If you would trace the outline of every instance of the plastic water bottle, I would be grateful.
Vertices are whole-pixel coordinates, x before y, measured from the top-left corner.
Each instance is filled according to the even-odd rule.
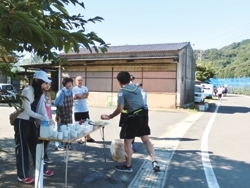
[[[50,126],[49,121],[40,121],[40,137],[47,138],[49,137],[50,133]]]

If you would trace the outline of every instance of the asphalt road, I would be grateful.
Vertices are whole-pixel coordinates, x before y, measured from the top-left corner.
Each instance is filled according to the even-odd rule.
[[[250,188],[250,160],[249,156],[250,130],[249,122],[250,104],[249,97],[230,95],[222,99],[222,104],[217,104],[217,100],[212,100],[209,111],[202,113],[189,113],[180,110],[166,111],[150,111],[150,122],[152,133],[150,137],[157,150],[166,150],[166,154],[161,159],[160,164],[164,166],[160,174],[166,176],[160,180],[165,182],[161,187],[170,188],[205,188],[209,187],[222,188]],[[86,188],[120,188],[135,187],[130,183],[142,178],[140,174],[147,169],[141,169],[148,156],[146,150],[141,142],[137,137],[136,142],[137,152],[133,154],[133,173],[123,173],[115,171],[114,167],[117,163],[112,160],[109,149],[110,144],[113,139],[118,138],[119,129],[118,126],[118,118],[114,118],[105,129],[105,133],[107,161],[105,164],[100,131],[90,135],[98,142],[94,143],[88,143],[85,152],[83,145],[73,144],[74,150],[70,152],[69,161],[68,187],[73,188],[83,187]],[[8,107],[0,107],[0,140],[1,146],[9,152],[8,154],[0,153],[0,187],[12,188],[17,187],[34,187],[34,185],[25,185],[16,181],[13,129],[8,123],[8,114],[13,110]],[[65,169],[64,156],[64,152],[55,152],[53,142],[49,146],[49,155],[55,162],[49,167],[55,171],[55,176],[48,178],[44,178],[44,187],[64,187],[64,175]],[[98,120],[102,113],[110,114],[114,108],[106,108],[90,107],[90,115],[92,120]],[[138,182],[143,183],[160,178],[155,176],[148,178]],[[153,187],[144,185],[139,187]],[[31,175],[33,169],[31,165]]]
[[[113,167],[118,164],[111,159],[110,148],[110,144],[113,139],[118,138],[119,132],[118,122],[119,118],[117,117],[110,121],[110,125],[105,128],[105,137],[107,160],[106,164],[104,161],[104,156],[101,132],[96,132],[91,135],[96,141],[96,143],[87,143],[86,152],[85,151],[84,146],[77,143],[72,143],[74,150],[69,153],[68,182],[68,188],[77,188],[81,187],[88,188],[124,188],[128,187],[132,180],[136,175],[148,155],[144,147],[139,138],[136,138],[136,144],[137,152],[133,154],[133,173],[127,173],[117,172]],[[0,143],[2,148],[7,150],[8,154],[0,153],[0,188],[7,188],[25,187],[30,188],[35,186],[33,185],[25,185],[17,181],[14,150],[14,134],[13,127],[9,125],[8,118],[13,109],[5,105],[1,104],[0,109]],[[165,139],[165,134],[175,128],[175,125],[193,114],[189,112],[180,110],[164,111],[157,111],[151,110],[149,114],[150,115],[151,135],[151,139],[154,145]],[[57,188],[64,187],[64,175],[65,171],[64,152],[59,152],[54,150],[54,143],[49,143],[48,156],[54,160],[53,164],[49,165],[49,168],[53,169],[56,174],[52,177],[44,177],[44,187]],[[115,108],[107,108],[89,107],[90,117],[93,120],[100,120],[100,114],[110,114]],[[30,170],[30,175],[34,177],[34,170],[31,163]]]
[[[250,131],[249,121],[250,109],[250,97],[230,95],[222,99],[222,102],[217,109],[217,113],[215,113],[217,105],[212,105],[208,112],[204,113],[202,117],[194,123],[184,136],[177,148],[173,156],[168,169],[168,174],[166,188],[205,188],[210,187],[233,188],[246,188],[250,187],[250,153],[249,149],[250,137],[249,135]],[[205,158],[206,154],[210,154],[208,158]],[[215,99],[212,103],[216,103]]]

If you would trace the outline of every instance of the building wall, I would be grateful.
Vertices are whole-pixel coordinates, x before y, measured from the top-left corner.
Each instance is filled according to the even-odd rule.
[[[165,109],[171,108],[175,108],[175,94],[161,93],[148,93],[147,91],[148,105],[150,109],[157,108],[167,108]],[[110,92],[91,92],[91,90],[87,101],[88,105],[95,106],[113,106],[113,107],[117,105],[117,92],[112,93]]]
[[[90,67],[82,66],[65,66],[62,72],[62,77],[68,76],[74,79],[79,75],[83,77],[85,85],[87,86],[90,92],[88,103],[89,105],[102,106],[112,106],[116,105],[116,94],[120,88],[119,84],[116,78],[117,74],[121,71],[128,71],[136,77],[134,83],[141,82],[145,91],[147,91],[148,95],[148,103],[149,107],[154,108],[175,108],[176,104],[176,64],[155,64],[157,65],[143,66],[138,65],[136,66],[94,66]]]
[[[177,65],[177,106],[179,107],[183,107],[187,105],[193,104],[194,100],[194,90],[195,70],[195,61],[193,56],[193,52],[192,48],[189,45],[183,49],[179,52],[179,61]]]

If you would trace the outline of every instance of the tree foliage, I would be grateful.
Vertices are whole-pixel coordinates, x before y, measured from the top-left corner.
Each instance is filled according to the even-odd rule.
[[[72,50],[77,53],[81,47],[89,49],[91,51],[93,48],[97,53],[100,49],[104,53],[107,49],[107,44],[93,32],[86,33],[85,26],[88,22],[98,22],[104,20],[99,16],[85,20],[83,15],[79,14],[75,15],[70,15],[67,10],[66,6],[71,4],[85,8],[83,3],[76,0],[2,0],[0,3],[0,46],[5,48],[6,52],[11,53],[15,51],[20,52],[29,51],[43,58],[43,61],[50,60],[57,62],[60,60],[57,52],[64,50],[66,53]]]
[[[196,62],[203,65],[208,65],[212,67],[215,71],[216,77],[221,78],[245,77],[250,77],[250,39],[247,40],[243,40],[242,42],[237,42],[224,47],[218,50],[219,49],[211,49],[203,51],[198,50],[194,50],[197,61]]]
[[[196,74],[196,80],[198,80],[202,82],[203,83],[209,83],[209,79],[214,77],[215,76],[215,72],[213,68],[210,66],[208,66],[200,64],[198,65],[196,65],[196,71],[195,76]]]

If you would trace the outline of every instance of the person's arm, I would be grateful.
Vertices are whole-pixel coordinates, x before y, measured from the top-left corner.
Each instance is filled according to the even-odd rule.
[[[26,97],[27,98],[23,99],[23,108],[25,112],[27,115],[36,119],[42,119],[43,117],[43,115],[36,113],[31,110],[31,105],[30,101],[32,100],[33,94],[31,90],[26,90],[24,89],[22,93],[22,95]]]
[[[124,107],[123,105],[118,105],[116,109],[115,108],[114,112],[109,115],[105,114],[101,115],[101,119],[104,120],[109,120],[115,117],[121,113]]]
[[[115,117],[121,113],[124,108],[124,96],[122,92],[120,91],[118,94],[117,107],[114,112],[109,115],[105,114],[101,115],[101,119],[104,120],[109,120]]]
[[[74,95],[74,99],[87,99],[89,95],[88,89],[86,86],[85,89],[86,91],[82,94],[76,94]]]
[[[49,120],[49,116],[45,106],[46,106],[46,104],[45,100],[46,102],[45,95],[43,95],[41,96],[36,109],[36,112],[43,115],[44,117],[44,119]]]
[[[89,92],[83,94],[79,97],[82,99],[87,99],[89,95]]]
[[[63,100],[63,92],[61,90],[59,91],[58,92],[55,99],[54,104],[56,106],[60,106],[61,100]]]

